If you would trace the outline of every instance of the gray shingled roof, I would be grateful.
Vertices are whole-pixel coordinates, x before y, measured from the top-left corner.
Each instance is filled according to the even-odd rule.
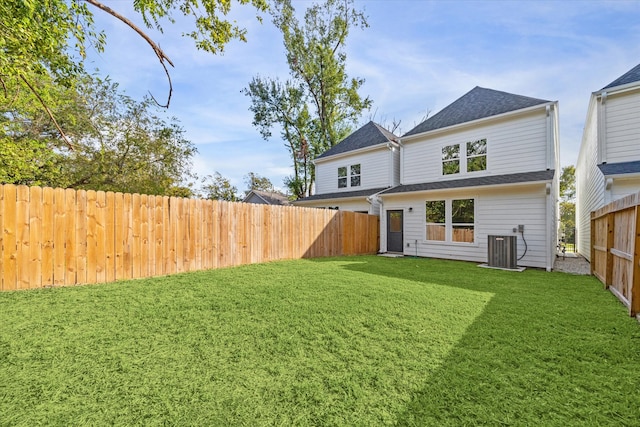
[[[452,180],[447,180],[416,184],[410,184],[397,186],[383,192],[381,196],[390,194],[436,190],[460,188],[495,185],[547,181],[553,180],[554,174],[554,170],[544,170],[542,171],[530,172],[502,175],[485,176]]]
[[[640,161],[629,161],[631,162],[610,163],[602,164],[598,165],[598,166],[602,173],[606,176],[614,175],[631,174],[640,173]]]
[[[261,190],[254,190],[256,189],[250,191],[244,199],[245,203],[248,200],[252,193],[258,196],[264,200],[269,204],[274,205],[288,205],[289,203],[288,197],[282,194],[274,192],[270,192]]]
[[[372,121],[370,121],[359,129],[331,148],[317,158],[321,158],[343,153],[367,147],[385,143],[397,139],[397,137],[393,134]]]
[[[373,189],[361,190],[345,192],[339,192],[313,195],[305,198],[299,199],[293,202],[294,204],[298,202],[302,202],[322,200],[335,199],[347,198],[360,197],[366,197],[377,193],[389,187],[382,187]]]
[[[626,73],[621,76],[612,82],[608,85],[601,89],[602,90],[622,85],[635,82],[640,81],[640,64],[639,64]]]
[[[404,136],[408,136],[430,131],[451,126],[458,124],[522,109],[541,104],[545,104],[551,101],[539,99],[478,87],[476,87],[433,116],[429,118],[405,134]]]

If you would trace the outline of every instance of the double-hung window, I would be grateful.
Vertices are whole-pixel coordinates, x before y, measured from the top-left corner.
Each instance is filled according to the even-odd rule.
[[[481,171],[486,170],[487,166],[487,143],[486,139],[483,139],[472,142],[467,142],[466,145],[467,162],[466,160],[467,168],[467,172]]]
[[[462,172],[470,172],[483,171],[487,169],[487,139],[478,139],[480,140],[466,142],[465,144],[455,144],[442,147],[442,175],[447,175],[458,174]],[[463,151],[461,152],[461,146]]]
[[[457,242],[474,243],[474,199],[463,199],[459,200],[451,200],[451,214],[452,236],[452,241]]]
[[[446,146],[442,148],[442,175],[456,174],[460,172],[460,144]]]
[[[351,187],[353,187],[360,186],[361,178],[361,173],[360,164],[355,164],[357,165],[351,165],[350,168],[351,175],[350,176],[350,183]]]
[[[426,201],[426,236],[427,240],[441,241],[445,241],[446,226],[445,205],[445,200],[438,200],[436,201]]]
[[[475,241],[474,233],[475,231],[475,203],[474,199],[450,199],[448,200],[440,200],[426,201],[426,240],[433,241],[472,243]]]
[[[347,167],[339,167],[338,170],[338,188],[346,188],[347,186]]]
[[[361,164],[355,164],[348,166],[338,167],[338,188],[357,187],[361,185]]]

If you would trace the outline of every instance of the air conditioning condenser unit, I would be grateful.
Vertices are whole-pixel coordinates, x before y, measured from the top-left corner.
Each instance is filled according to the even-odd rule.
[[[517,269],[517,236],[506,236],[488,235],[488,266],[492,267],[510,269]]]

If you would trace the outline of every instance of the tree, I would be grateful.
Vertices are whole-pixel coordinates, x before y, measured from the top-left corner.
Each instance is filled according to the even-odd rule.
[[[313,4],[305,13],[304,24],[299,24],[290,0],[282,0],[273,11],[273,22],[282,33],[289,69],[290,79],[284,82],[277,79],[254,77],[243,93],[251,98],[252,104],[250,110],[255,114],[253,123],[266,141],[272,136],[272,129],[278,125],[292,159],[294,174],[284,181],[296,198],[310,195],[316,177],[311,161],[347,136],[363,111],[370,108],[372,102],[368,97],[363,99],[358,92],[363,83],[363,79],[349,78],[346,72],[346,56],[344,48],[350,28],[368,26],[364,15],[352,7],[354,0],[328,0],[323,4]]]
[[[575,184],[575,167],[571,165],[563,168],[560,180],[560,228],[564,233],[565,241],[570,242],[575,242],[575,195],[576,191]]]
[[[238,201],[237,191],[237,187],[233,186],[229,180],[216,171],[213,175],[209,175],[204,179],[204,183],[202,187],[202,191],[206,199],[228,201]]]
[[[560,179],[560,194],[562,199],[566,201],[573,200],[575,199],[576,188],[575,185],[575,166],[569,165],[570,166],[563,167]]]
[[[196,151],[192,143],[183,138],[184,131],[175,119],[164,120],[159,116],[160,110],[148,99],[137,102],[119,92],[116,83],[84,75],[74,87],[50,86],[52,96],[49,100],[74,147],[73,151],[64,149],[56,130],[45,112],[31,101],[32,94],[23,88],[15,86],[7,89],[11,102],[0,105],[0,182],[10,183],[151,194],[169,194],[177,191],[177,187],[185,187],[179,194],[185,194],[191,175],[191,159]]]
[[[9,88],[22,87],[30,90],[56,127],[59,134],[70,148],[74,147],[52,112],[45,95],[59,85],[69,88],[74,86],[85,74],[83,62],[88,46],[100,51],[104,49],[106,38],[104,32],[97,32],[94,26],[94,14],[89,5],[122,21],[147,42],[159,60],[167,75],[169,86],[168,98],[164,106],[168,107],[172,92],[171,80],[166,64],[174,65],[160,48],[145,32],[126,17],[96,0],[14,0],[0,2],[0,87],[7,98]],[[155,28],[162,31],[163,21],[174,22],[174,15],[179,14],[194,18],[194,30],[184,35],[194,39],[197,48],[216,54],[223,51],[225,45],[232,39],[246,40],[246,31],[225,19],[231,8],[230,0],[135,0],[133,4],[135,11],[140,13],[147,28]],[[268,7],[267,0],[238,0],[242,4],[250,3],[259,11],[266,11]],[[44,76],[48,82],[46,86],[37,87],[34,83]]]
[[[77,143],[78,150],[69,153],[63,165],[64,176],[68,180],[65,187],[158,195],[167,194],[175,187],[181,187],[189,180],[193,178],[191,171],[191,159],[197,150],[193,144],[184,138],[184,131],[175,118],[163,119],[158,115],[157,106],[148,98],[138,102],[119,92],[117,86],[109,81],[94,80],[82,90],[83,98],[86,102],[86,109],[92,113],[90,119],[93,130],[88,130]]]
[[[245,183],[247,186],[247,190],[245,190],[245,195],[254,190],[260,190],[270,192],[274,192],[274,187],[269,178],[261,176],[258,173],[250,172],[244,177]]]
[[[61,173],[60,165],[68,151],[68,145],[59,138],[59,132],[46,111],[34,101],[33,93],[22,85],[13,85],[6,88],[4,102],[0,102],[0,182],[30,185],[43,185],[56,186],[60,185]],[[69,140],[78,141],[88,130],[94,132],[89,120],[89,112],[77,87],[67,88],[63,86],[51,84],[51,78],[45,74],[37,77],[33,84],[39,88],[47,88],[41,92],[51,109],[56,115],[60,124],[65,127]]]

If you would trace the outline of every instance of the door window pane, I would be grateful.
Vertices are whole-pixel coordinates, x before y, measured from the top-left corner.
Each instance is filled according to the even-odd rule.
[[[392,232],[402,232],[402,213],[398,212],[389,212],[389,231]]]

